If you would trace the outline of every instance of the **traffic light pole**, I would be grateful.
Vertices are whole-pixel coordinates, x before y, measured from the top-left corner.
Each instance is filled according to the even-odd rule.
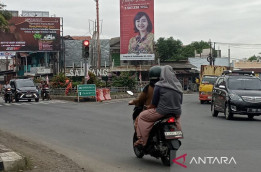
[[[85,57],[84,59],[84,65],[85,63],[84,72],[84,84],[87,84],[87,79],[88,65],[88,61]]]

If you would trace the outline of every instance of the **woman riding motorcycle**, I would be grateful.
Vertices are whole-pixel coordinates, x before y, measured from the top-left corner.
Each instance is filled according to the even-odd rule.
[[[149,135],[150,131],[154,124],[154,122],[161,118],[165,115],[172,115],[176,117],[177,125],[178,130],[181,130],[180,122],[181,108],[182,101],[183,97],[183,90],[181,84],[176,77],[175,73],[171,66],[167,65],[161,68],[161,72],[160,81],[155,84],[152,103],[148,108],[148,109],[144,111],[138,116],[138,120],[136,129],[138,140],[134,145],[140,145],[145,146],[147,142]]]

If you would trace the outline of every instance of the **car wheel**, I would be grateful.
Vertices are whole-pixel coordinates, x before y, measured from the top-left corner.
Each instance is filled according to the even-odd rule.
[[[254,115],[248,115],[248,119],[253,120],[254,119]]]
[[[34,100],[36,101],[34,102],[39,102],[39,98]]]
[[[204,104],[205,101],[204,100],[200,100],[200,104]]]
[[[233,115],[230,111],[229,104],[226,104],[225,107],[224,113],[225,117],[227,120],[231,120],[233,117]]]
[[[213,117],[217,117],[219,112],[215,110],[214,103],[215,102],[211,102],[211,112]]]

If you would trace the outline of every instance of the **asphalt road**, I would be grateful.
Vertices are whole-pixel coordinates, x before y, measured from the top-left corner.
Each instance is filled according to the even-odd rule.
[[[98,103],[100,102],[77,103],[73,102],[53,100],[36,103],[37,102],[20,102],[15,104],[7,105],[0,99],[0,130],[7,131],[17,136],[43,144],[70,158],[81,166],[87,169],[93,169],[93,171],[170,171],[169,167],[164,167],[161,163],[161,161],[147,155],[142,159],[137,159],[134,154],[132,148],[132,141],[133,129],[131,115],[133,107],[126,105],[130,99],[124,99]],[[210,104],[205,104],[201,105],[198,100],[197,94],[191,95],[184,95],[183,111],[181,120],[185,139],[182,140],[182,145],[181,150],[224,150],[228,151],[233,150],[261,150],[261,136],[260,131],[261,117],[257,117],[253,120],[248,120],[246,116],[237,116],[231,121],[225,120],[224,116],[221,112],[218,118],[211,117]]]

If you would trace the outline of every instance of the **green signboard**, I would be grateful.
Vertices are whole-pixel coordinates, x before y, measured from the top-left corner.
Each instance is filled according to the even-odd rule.
[[[96,98],[96,85],[94,84],[87,84],[83,85],[78,85],[77,87],[78,93],[78,97],[84,97],[95,96]]]

